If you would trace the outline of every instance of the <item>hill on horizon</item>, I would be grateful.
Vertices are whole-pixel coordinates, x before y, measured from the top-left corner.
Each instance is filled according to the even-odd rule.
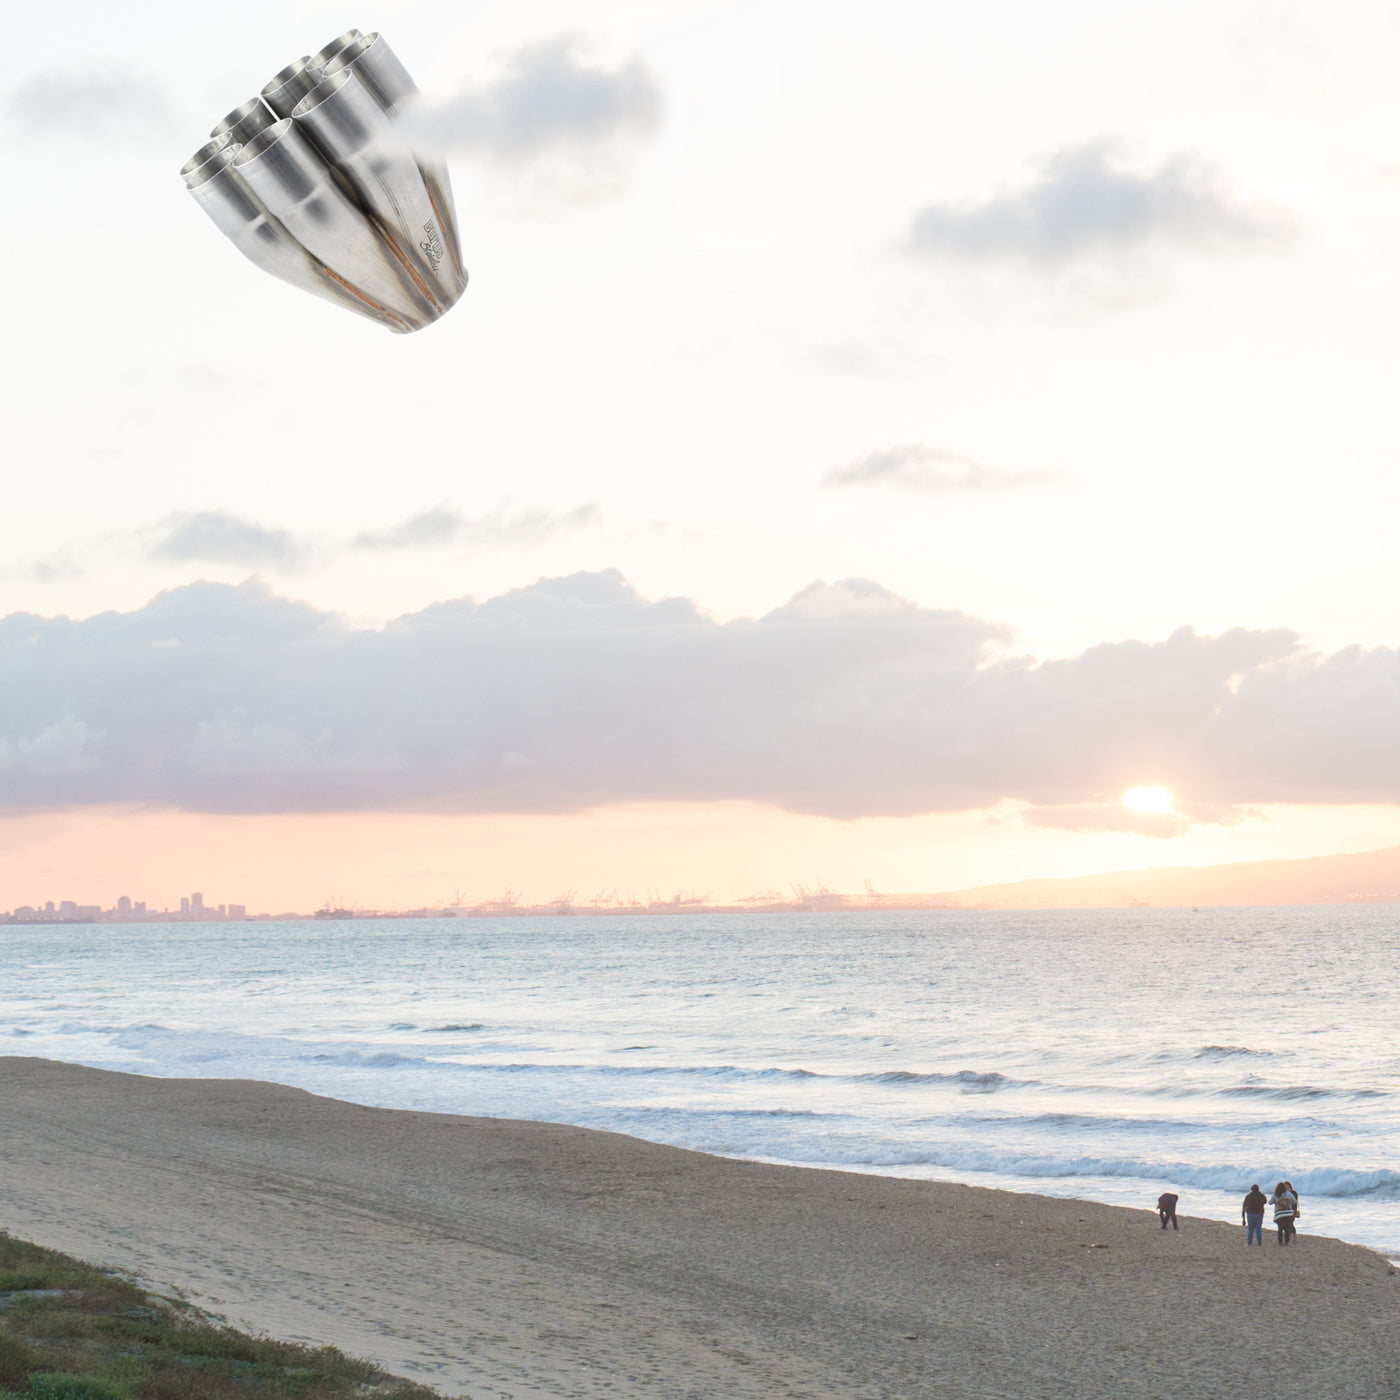
[[[1366,852],[1306,858],[1253,861],[1201,867],[1160,867],[1063,878],[1040,878],[942,892],[939,897],[963,907],[1018,908],[1079,908],[1092,907],[1371,903],[1400,903],[1400,845]]]

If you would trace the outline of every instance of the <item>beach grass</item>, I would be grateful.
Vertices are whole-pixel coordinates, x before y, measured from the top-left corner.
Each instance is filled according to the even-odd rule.
[[[153,1294],[135,1282],[0,1232],[0,1400],[289,1400],[438,1400],[435,1392],[328,1347],[316,1348],[241,1333],[181,1301]]]

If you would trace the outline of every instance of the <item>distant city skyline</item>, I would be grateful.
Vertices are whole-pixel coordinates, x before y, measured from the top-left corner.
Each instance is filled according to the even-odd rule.
[[[148,907],[147,901],[133,901],[129,895],[119,895],[108,909],[99,904],[83,904],[73,900],[46,900],[38,905],[19,904],[11,911],[0,911],[0,916],[14,922],[137,922],[158,917],[163,920],[197,921],[218,919],[241,920],[247,917],[246,905],[230,903],[206,906],[201,891],[180,897],[179,909]]]

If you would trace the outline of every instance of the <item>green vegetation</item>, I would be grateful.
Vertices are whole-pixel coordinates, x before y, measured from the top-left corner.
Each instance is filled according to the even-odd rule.
[[[394,1377],[328,1347],[319,1349],[248,1336],[222,1325],[184,1303],[150,1294],[134,1283],[0,1232],[0,1400],[290,1400],[438,1400],[430,1389]]]

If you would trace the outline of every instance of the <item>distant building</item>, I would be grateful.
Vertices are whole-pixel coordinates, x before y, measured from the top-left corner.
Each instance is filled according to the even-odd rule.
[[[242,904],[229,904],[227,908],[227,916],[229,920],[238,921],[246,919],[246,906]]]
[[[147,905],[145,901],[140,901],[133,904],[132,912],[138,914],[143,914],[147,913]]]
[[[127,896],[123,895],[117,899],[116,909],[119,914],[129,914],[132,910],[132,900]]]
[[[181,912],[186,914],[190,912],[190,901],[188,897],[182,897],[181,899],[180,908]]]
[[[75,902],[70,900],[65,900],[60,902],[58,913],[60,917],[67,918],[77,917],[77,906]],[[49,908],[52,909],[52,903],[50,902]]]
[[[78,905],[75,909],[75,917],[82,919],[90,919],[94,920],[98,918],[102,912],[100,906],[96,905]]]
[[[199,913],[204,913],[204,908],[203,897],[201,893],[195,892],[190,897],[189,904],[192,912]]]

